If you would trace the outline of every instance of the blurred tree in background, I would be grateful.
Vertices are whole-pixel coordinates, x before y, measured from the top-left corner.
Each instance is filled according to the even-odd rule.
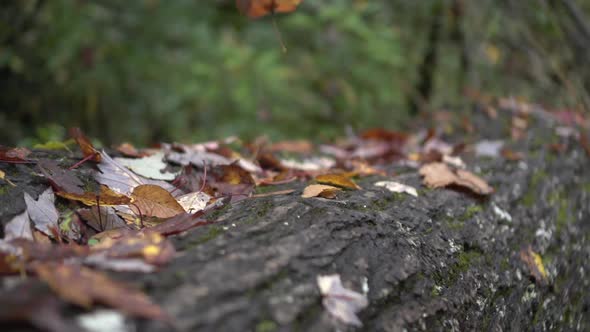
[[[542,0],[536,1],[498,0],[465,1],[343,0],[305,1],[295,13],[276,17],[288,49],[287,53],[282,52],[270,18],[252,21],[240,15],[233,0],[136,0],[13,0],[0,3],[0,142],[7,144],[29,144],[63,138],[65,128],[75,125],[106,143],[125,141],[146,144],[164,140],[192,141],[237,134],[246,137],[266,134],[274,138],[301,137],[329,138],[342,133],[344,127],[363,128],[375,126],[398,127],[413,113],[466,102],[463,93],[466,88],[490,94],[520,96],[559,107],[586,109],[590,106],[589,92],[590,31],[586,18],[590,5],[572,0]]]

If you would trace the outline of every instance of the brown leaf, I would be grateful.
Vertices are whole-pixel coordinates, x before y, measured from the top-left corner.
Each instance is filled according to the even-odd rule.
[[[155,232],[165,236],[176,234],[183,232],[194,227],[207,225],[213,222],[198,218],[203,215],[202,211],[194,214],[184,213],[168,219],[148,229],[151,232]]]
[[[344,188],[353,189],[363,189],[355,183],[349,178],[342,174],[325,174],[316,176],[315,180],[319,183],[324,184],[331,185]]]
[[[317,197],[321,197],[331,199],[335,198],[338,191],[341,191],[341,189],[333,186],[327,185],[316,184],[312,184],[305,188],[301,197],[306,198]]]
[[[235,185],[242,184],[254,185],[255,182],[250,173],[239,166],[235,164],[231,164],[229,165],[222,165],[218,166],[222,173],[218,181],[223,183]]]
[[[136,231],[124,232],[122,236],[117,238],[111,237],[103,237],[99,244],[93,245],[90,249],[94,252],[105,252],[108,257],[119,258],[142,258],[148,263],[156,265],[162,265],[170,261],[175,254],[175,250],[171,243],[159,233],[149,230],[144,232]]]
[[[90,192],[86,192],[82,194],[71,193],[67,192],[57,192],[56,194],[61,197],[71,200],[78,201],[88,206],[96,206],[94,205],[108,206],[125,205],[131,203],[131,198],[125,195],[117,193],[108,187],[101,184],[100,189],[100,193]]]
[[[424,178],[424,184],[430,188],[436,188],[445,187],[451,185],[457,185],[469,189],[475,193],[481,195],[490,195],[494,190],[485,181],[472,173],[464,170],[453,171],[447,164],[441,163],[431,163],[421,167],[419,172]]]
[[[83,153],[84,157],[86,157],[96,162],[101,162],[101,157],[100,152],[96,149],[90,141],[83,133],[80,128],[70,128],[69,132],[71,137],[76,141],[80,148]]]
[[[184,209],[172,195],[165,189],[156,185],[140,185],[134,189],[132,194],[133,204],[129,207],[137,214],[143,216],[150,216],[161,218],[169,218],[181,213],[185,213]]]
[[[40,160],[37,166],[40,171],[51,183],[55,188],[59,188],[60,191],[63,191],[76,194],[83,194],[84,192],[83,188],[84,184],[79,178],[77,178],[74,172],[70,170],[60,167],[55,161],[51,160]]]
[[[9,148],[0,146],[0,162],[15,163],[30,163],[33,161],[28,160],[27,157],[30,153],[29,149],[23,148]]]
[[[252,18],[257,18],[271,14],[276,13],[286,13],[294,11],[297,7],[303,0],[236,0],[236,4],[239,10],[244,14]]]
[[[40,263],[35,266],[35,270],[40,279],[47,283],[62,299],[86,308],[91,308],[93,304],[98,303],[113,307],[122,311],[130,315],[151,319],[168,320],[167,314],[157,305],[152,302],[145,294],[126,285],[112,280],[105,274],[83,267],[75,265],[68,265],[61,263]]]

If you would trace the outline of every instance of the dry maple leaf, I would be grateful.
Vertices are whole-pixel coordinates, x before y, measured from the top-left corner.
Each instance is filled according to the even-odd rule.
[[[294,11],[303,0],[236,0],[236,4],[239,10],[244,14],[252,18],[257,18],[276,13],[286,13]]]
[[[88,206],[100,205],[103,206],[112,206],[129,204],[131,202],[131,198],[125,195],[119,193],[112,190],[108,186],[100,185],[100,193],[90,192],[86,192],[82,194],[71,193],[65,192],[57,192],[56,194],[61,197],[71,200],[78,201]]]
[[[424,184],[430,188],[436,188],[445,187],[451,185],[457,185],[469,189],[475,193],[481,195],[489,195],[495,190],[488,185],[485,181],[472,173],[461,169],[454,171],[445,163],[431,163],[421,167],[419,172],[424,178]]]
[[[62,299],[86,308],[91,308],[94,303],[101,303],[118,309],[130,315],[152,319],[168,320],[169,319],[165,312],[157,305],[152,302],[145,294],[126,285],[112,280],[105,274],[83,267],[75,265],[67,265],[63,263],[39,263],[34,268],[39,278],[48,284]]]
[[[335,198],[338,191],[341,191],[341,189],[333,186],[328,185],[316,184],[312,184],[305,188],[301,197],[306,198],[319,197],[331,199]]]
[[[355,183],[348,177],[342,174],[325,174],[323,175],[318,175],[315,179],[318,183],[336,186],[339,187],[351,189],[363,189]]]
[[[146,184],[136,187],[131,195],[133,199],[133,203],[130,207],[133,212],[141,216],[145,216],[163,218],[169,218],[185,212],[184,208],[179,203],[167,190],[159,186]]]

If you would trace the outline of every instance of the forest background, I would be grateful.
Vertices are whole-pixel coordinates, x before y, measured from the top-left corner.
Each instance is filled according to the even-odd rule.
[[[414,115],[444,109],[452,110],[491,96],[511,96],[544,104],[550,108],[587,112],[590,103],[590,2],[569,0],[492,0],[470,1],[338,0],[304,1],[295,13],[274,17],[288,51],[283,53],[271,17],[253,21],[238,13],[233,0],[145,0],[129,1],[107,0],[23,0],[2,2],[0,12],[0,143],[7,145],[32,145],[65,139],[69,126],[78,126],[104,144],[126,141],[144,145],[164,141],[188,142],[237,135],[248,139],[264,134],[273,139],[304,137],[323,140],[343,135],[347,128],[358,129],[373,127],[401,128]]]

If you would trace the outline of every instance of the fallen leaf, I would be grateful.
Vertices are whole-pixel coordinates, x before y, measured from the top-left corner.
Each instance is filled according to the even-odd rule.
[[[481,195],[490,195],[494,190],[482,179],[468,171],[462,170],[461,169],[454,171],[445,163],[431,163],[425,165],[420,168],[419,172],[424,178],[424,184],[430,188],[438,188],[451,185],[455,185],[469,189],[475,193]]]
[[[365,295],[345,288],[342,285],[340,275],[336,275],[318,276],[317,279],[318,286],[323,297],[322,303],[325,309],[336,318],[346,324],[355,325],[353,326],[361,327],[362,323],[357,316],[356,313],[368,306],[368,301]]]
[[[416,197],[418,197],[418,195],[417,190],[413,187],[398,182],[392,181],[381,181],[374,183],[374,185],[379,187],[383,187],[387,189],[392,192],[401,193],[406,193]]]
[[[280,161],[281,168],[285,168],[304,171],[318,171],[328,169],[333,167],[336,163],[333,159],[324,157],[314,157],[300,161],[292,159],[285,159]]]
[[[284,141],[275,143],[268,147],[268,151],[275,152],[288,152],[293,153],[308,154],[312,152],[314,148],[312,143],[306,140],[296,140],[294,141]]]
[[[236,0],[236,4],[239,10],[244,14],[252,18],[257,18],[271,14],[278,13],[286,13],[294,11],[303,0]]]
[[[82,132],[80,128],[70,128],[69,133],[71,137],[75,140],[83,153],[84,157],[97,162],[101,162],[101,156],[100,152],[96,149],[90,141]]]
[[[235,164],[229,165],[222,165],[218,166],[222,173],[218,180],[218,181],[223,183],[235,185],[244,184],[251,185],[255,185],[255,182],[250,173],[239,166]]]
[[[30,153],[29,149],[23,148],[9,148],[0,146],[0,162],[13,163],[31,163],[32,161],[27,159],[27,157]]]
[[[100,193],[90,192],[86,192],[82,194],[71,193],[67,192],[57,192],[56,194],[61,197],[71,200],[78,201],[88,206],[100,205],[105,206],[113,206],[129,204],[131,202],[131,198],[127,196],[114,191],[104,185],[100,185]]]
[[[180,213],[185,213],[184,209],[174,197],[165,189],[156,185],[148,185],[140,185],[134,189],[131,195],[133,199],[133,204],[130,205],[131,210],[138,215],[162,218],[167,218],[172,217]]]
[[[189,213],[194,213],[200,211],[204,209],[212,197],[203,192],[194,192],[189,194],[184,195],[177,198],[178,203],[182,206],[185,211]]]
[[[505,148],[501,150],[501,156],[505,159],[511,161],[518,161],[524,159],[525,157],[524,153]]]
[[[338,191],[342,191],[340,188],[328,185],[316,184],[312,184],[305,188],[301,197],[305,198],[320,197],[331,199],[335,198]]]
[[[540,255],[533,251],[530,245],[526,248],[521,249],[520,253],[520,257],[523,262],[527,265],[531,274],[538,283],[543,284],[547,283],[547,273]]]
[[[314,178],[318,183],[336,186],[339,187],[351,189],[363,189],[355,183],[349,178],[341,174],[322,174],[324,175],[319,175]]]
[[[149,228],[148,231],[158,233],[162,235],[167,236],[176,234],[181,233],[185,231],[194,227],[208,225],[214,222],[198,218],[203,215],[203,212],[198,212],[194,214],[184,213],[168,219],[154,226]]]
[[[108,257],[117,258],[141,258],[146,262],[155,265],[162,265],[170,261],[173,257],[175,253],[175,249],[169,241],[159,233],[148,229],[146,232],[134,231],[123,232],[121,237],[105,237],[97,244],[91,247],[92,252],[104,252]]]
[[[116,147],[117,151],[128,157],[130,157],[139,158],[148,156],[149,154],[142,152],[138,151],[131,143],[123,143]]]
[[[98,268],[120,272],[133,272],[150,273],[155,271],[156,267],[139,258],[116,258],[108,257],[104,251],[99,253],[93,254],[86,257],[83,262],[87,265]]]
[[[51,187],[38,196],[38,200],[33,199],[28,193],[24,192],[24,197],[27,208],[28,215],[36,228],[48,236],[54,236],[56,231],[58,230],[58,224],[59,214],[55,206],[55,196]]]
[[[126,226],[125,222],[117,215],[112,207],[102,206],[93,206],[86,209],[81,209],[76,212],[87,222],[87,224],[95,230],[99,232]]]
[[[4,240],[9,240],[17,238],[22,238],[26,239],[33,240],[33,236],[30,223],[31,223],[28,213],[25,211],[21,214],[16,216],[4,226]]]
[[[60,191],[70,192],[71,193],[80,194],[84,193],[84,183],[80,179],[76,177],[75,173],[69,169],[60,167],[57,162],[50,160],[40,160],[37,165],[39,170],[51,183],[55,188],[59,188]]]
[[[74,265],[67,265],[63,263],[39,263],[34,268],[39,278],[48,284],[62,299],[78,305],[85,308],[91,308],[94,303],[99,303],[116,308],[130,315],[151,319],[168,320],[168,316],[159,306],[155,304],[143,293],[128,286],[112,280],[107,275],[87,268]]]
[[[179,172],[174,173],[161,171],[167,167],[167,165],[163,160],[164,154],[161,152],[149,156],[137,159],[125,158],[114,158],[114,161],[126,167],[139,175],[156,180],[166,180],[170,181],[175,179]]]
[[[2,180],[6,182],[13,187],[16,187],[16,185],[11,181],[7,178],[6,179],[6,175],[4,171],[0,170],[0,180]]]
[[[101,172],[95,173],[95,179],[101,184],[105,185],[114,190],[122,194],[130,194],[134,188],[140,185],[150,184],[159,186],[164,188],[167,190],[173,190],[176,188],[164,181],[146,179],[136,174],[114,160],[107,154],[103,151],[101,154],[102,161],[97,166]]]
[[[124,315],[114,310],[98,310],[88,313],[84,313],[76,317],[76,320],[83,329],[88,332],[101,332],[105,331],[118,332],[122,332],[129,331]]]

